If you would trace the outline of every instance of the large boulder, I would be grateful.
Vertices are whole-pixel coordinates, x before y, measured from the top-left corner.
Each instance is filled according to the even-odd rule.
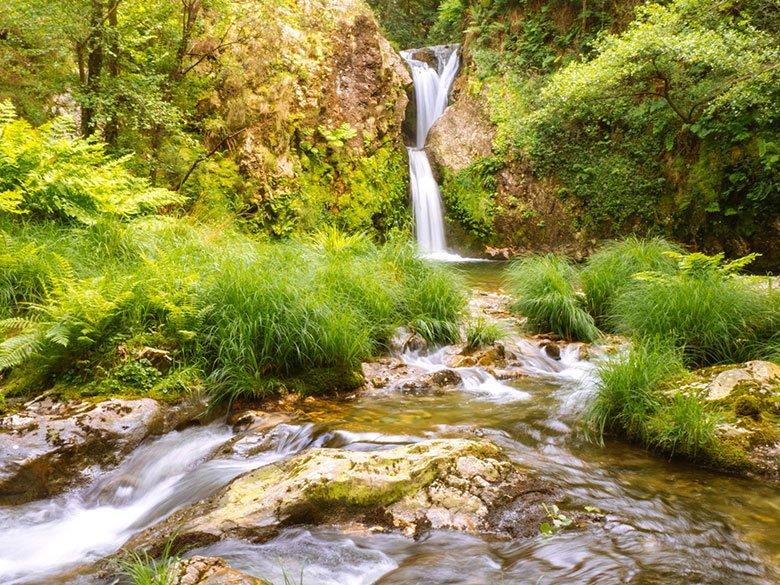
[[[513,502],[523,493],[549,499],[552,489],[540,482],[530,479],[491,442],[471,439],[440,439],[424,441],[387,450],[367,452],[313,449],[284,462],[258,469],[236,480],[220,493],[206,501],[175,514],[163,523],[144,532],[127,544],[126,549],[150,548],[158,551],[173,533],[177,548],[198,546],[229,538],[241,538],[260,541],[273,537],[280,525],[334,523],[347,518],[371,525],[385,525],[413,535],[432,528],[487,532],[494,528],[499,517],[497,511]],[[526,516],[534,515],[533,523],[542,517],[540,502],[528,507]]]
[[[90,465],[109,466],[115,464],[136,447],[148,436],[167,432],[193,419],[202,411],[203,405],[195,402],[173,407],[148,398],[130,400],[112,399],[96,403],[77,401],[60,402],[51,398],[45,398],[28,404],[25,409],[0,419],[0,504],[15,504],[55,495],[83,481]]]
[[[402,125],[408,101],[406,89],[412,81],[399,56],[383,36],[369,6],[362,0],[313,0],[280,3],[263,0],[252,0],[235,5],[239,23],[229,35],[223,61],[231,64],[218,79],[216,90],[201,106],[205,115],[212,112],[225,120],[225,125],[206,135],[207,146],[220,146],[225,134],[236,135],[229,142],[257,190],[251,206],[261,211],[269,200],[284,200],[272,214],[311,215],[314,210],[305,208],[315,203],[333,214],[358,203],[346,197],[350,174],[367,158],[381,151],[383,155],[374,168],[387,166],[388,152],[403,160]],[[308,200],[312,182],[323,181],[333,173],[333,178],[322,193],[324,200]],[[211,75],[210,64],[204,61],[202,74]],[[200,41],[207,46],[216,41],[208,36]],[[216,19],[214,37],[221,21]],[[405,182],[405,174],[395,179]]]
[[[780,365],[765,361],[750,361],[739,367],[733,367],[719,372],[707,385],[706,399],[712,401],[728,398],[736,389],[752,389],[759,392],[763,390],[765,394],[780,384]]]
[[[446,169],[452,172],[459,172],[478,160],[491,154],[495,132],[495,128],[487,117],[479,102],[479,98],[464,90],[453,103],[436,122],[429,132],[426,148],[433,166],[439,170]]]

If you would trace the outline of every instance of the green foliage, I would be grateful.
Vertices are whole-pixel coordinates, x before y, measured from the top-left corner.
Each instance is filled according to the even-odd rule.
[[[568,66],[551,77],[539,97],[539,107],[530,122],[534,136],[529,148],[541,172],[558,176],[566,186],[567,192],[588,206],[588,220],[611,231],[635,224],[661,223],[656,205],[666,201],[679,234],[691,237],[707,221],[748,235],[767,218],[765,214],[778,206],[777,165],[779,160],[771,129],[777,115],[779,50],[770,32],[752,26],[749,8],[737,16],[710,0],[678,0],[665,5],[649,4],[639,10],[638,17],[623,34],[606,36],[599,41],[594,58]],[[674,190],[684,194],[670,199]]]
[[[143,390],[149,390],[154,387],[161,377],[160,371],[152,365],[148,359],[143,358],[138,360],[131,360],[122,364],[115,370],[114,375],[119,381],[130,386]]]
[[[118,574],[129,581],[133,585],[174,585],[176,578],[173,566],[178,559],[171,555],[171,542],[169,541],[166,545],[160,558],[156,559],[149,556],[148,552],[132,552],[129,557],[118,562]]]
[[[507,336],[506,332],[499,323],[488,321],[481,316],[467,325],[466,332],[466,346],[468,350],[473,350],[492,345]]]
[[[260,227],[276,236],[288,236],[315,231],[329,225],[348,232],[365,232],[377,237],[387,237],[391,232],[407,228],[409,222],[407,165],[401,150],[394,144],[385,144],[369,156],[355,157],[340,147],[333,151],[307,142],[304,146],[303,169],[295,178],[282,181],[276,188],[273,195],[265,201],[261,213],[254,216]],[[344,138],[344,133],[331,135],[331,144]]]
[[[548,520],[541,523],[539,529],[540,533],[545,537],[549,537],[571,525],[573,520],[561,512],[557,505],[553,504],[548,506],[546,503],[541,503],[544,509]]]
[[[397,48],[404,49],[422,47],[431,44],[428,40],[428,33],[436,21],[438,8],[441,0],[368,0],[368,4],[372,7],[384,32]]]
[[[495,201],[495,186],[496,159],[490,157],[479,160],[457,173],[453,173],[445,169],[442,185],[442,197],[448,211],[448,215],[455,218],[468,232],[480,242],[489,243],[495,239],[495,229],[493,223],[497,209]]]
[[[527,318],[527,324],[532,332],[552,332],[566,339],[589,341],[594,340],[599,334],[592,317],[583,308],[583,299],[576,292],[577,273],[573,266],[562,257],[551,255],[544,256],[529,256],[513,263],[509,271],[508,279],[509,287],[515,298],[514,310]]]
[[[183,201],[180,196],[164,189],[151,187],[147,180],[133,176],[126,168],[127,159],[112,159],[106,155],[104,145],[87,141],[76,136],[67,121],[62,119],[35,129],[26,122],[8,114],[11,109],[6,103],[0,126],[0,203],[0,211],[89,224],[95,223],[100,217],[110,215],[125,217],[151,212]]]
[[[597,440],[601,441],[606,431],[619,432],[630,438],[644,442],[648,440],[647,429],[647,420],[661,408],[662,399],[659,395],[658,386],[661,382],[684,372],[680,354],[656,339],[635,344],[625,353],[600,365],[598,372],[599,378],[597,392],[586,413],[587,428]]]
[[[707,412],[702,402],[695,396],[687,396],[679,393],[674,395],[671,402],[666,402],[652,418],[647,422],[648,428],[646,433],[649,446],[670,456],[679,455],[694,459],[703,456],[712,456],[717,449],[716,444],[715,426],[717,421],[716,416]]]
[[[683,351],[686,364],[692,366],[738,362],[761,357],[777,338],[780,315],[780,294],[771,289],[764,289],[730,274],[746,263],[745,259],[726,264],[722,264],[722,256],[709,257],[702,254],[681,255],[672,254],[678,261],[677,271],[671,274],[647,273],[638,275],[635,284],[625,289],[614,301],[615,321],[620,332],[646,338],[662,337]]]
[[[634,283],[634,274],[641,272],[654,271],[662,273],[671,273],[674,269],[674,260],[666,253],[676,251],[676,246],[660,238],[646,239],[638,239],[633,235],[625,239],[608,243],[602,246],[588,258],[585,267],[579,272],[588,311],[602,329],[611,328],[609,316],[613,311],[614,300],[626,287]]]

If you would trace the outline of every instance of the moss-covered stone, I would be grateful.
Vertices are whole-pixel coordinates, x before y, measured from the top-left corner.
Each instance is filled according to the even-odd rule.
[[[388,524],[413,534],[428,528],[455,529],[477,531],[489,528],[491,513],[516,498],[529,480],[493,443],[467,439],[445,439],[425,441],[388,450],[368,452],[316,449],[305,452],[285,462],[261,468],[236,480],[211,500],[184,511],[140,536],[128,545],[131,550],[140,546],[160,546],[175,529],[179,546],[187,546],[234,537],[262,540],[271,536],[278,526],[299,523],[335,522],[344,517],[354,520]]]

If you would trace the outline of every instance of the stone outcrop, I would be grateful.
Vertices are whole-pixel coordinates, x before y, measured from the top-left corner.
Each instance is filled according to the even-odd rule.
[[[128,551],[143,548],[159,549],[174,532],[178,548],[188,548],[228,538],[240,538],[261,541],[272,537],[281,525],[335,523],[348,518],[369,525],[386,525],[413,536],[431,528],[473,531],[490,531],[495,529],[500,509],[511,504],[524,493],[540,494],[552,499],[552,488],[530,478],[492,443],[474,439],[441,439],[424,441],[387,450],[367,452],[313,449],[284,462],[264,467],[237,479],[220,493],[206,501],[179,512],[161,524],[146,531],[127,544]],[[536,523],[541,505],[527,506],[527,513]]]
[[[461,171],[474,162],[491,154],[495,131],[479,102],[480,98],[472,95],[464,90],[431,128],[426,145],[426,150],[433,166],[439,169],[445,168],[454,172]]]
[[[411,79],[400,58],[383,36],[369,7],[361,0],[312,0],[279,6],[277,1],[253,0],[242,5],[246,12],[235,30],[236,38],[230,38],[229,58],[236,66],[219,81],[217,90],[203,109],[216,111],[228,122],[227,130],[238,133],[232,145],[239,151],[243,169],[270,190],[272,183],[284,179],[293,179],[303,171],[302,154],[317,145],[319,156],[328,156],[332,143],[328,135],[346,124],[351,134],[342,138],[351,156],[368,156],[382,145],[391,142],[402,148],[401,129],[408,99],[406,89]]]
[[[109,466],[115,464],[149,436],[166,432],[192,420],[202,412],[204,406],[195,402],[174,407],[149,399],[111,399],[96,403],[75,401],[59,402],[49,397],[29,403],[23,411],[0,418],[0,504],[15,504],[54,495],[81,482],[85,477],[87,468],[94,465]]]
[[[719,452],[721,460],[713,462],[730,470],[780,482],[780,365],[765,361],[751,361],[743,364],[705,368],[692,373],[687,379],[668,385],[669,394],[680,392],[699,397],[706,403],[708,411],[718,417],[715,432],[720,444]]]
[[[267,581],[247,575],[228,566],[224,559],[217,557],[194,556],[179,561],[173,566],[171,585],[270,585]]]

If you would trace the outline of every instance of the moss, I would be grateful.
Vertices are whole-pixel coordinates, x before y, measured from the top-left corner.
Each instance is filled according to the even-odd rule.
[[[743,395],[734,401],[734,411],[737,416],[742,417],[748,417],[757,420],[761,420],[761,403],[755,396],[749,395]]]

